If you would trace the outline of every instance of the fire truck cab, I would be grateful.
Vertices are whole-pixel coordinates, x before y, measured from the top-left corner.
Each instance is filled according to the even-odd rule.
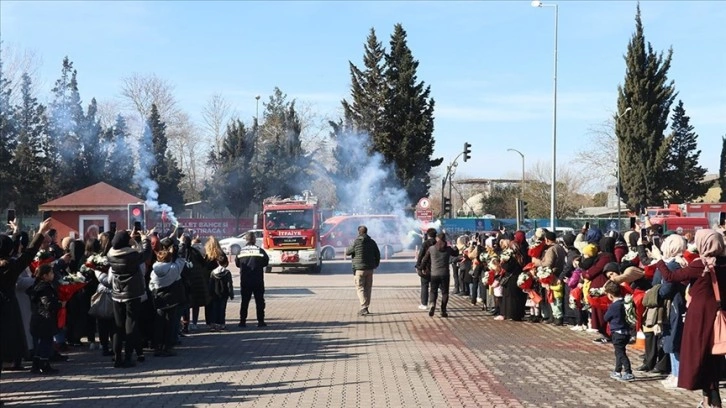
[[[284,269],[290,269],[305,268],[314,273],[320,273],[322,268],[319,233],[320,221],[316,197],[307,193],[303,196],[297,196],[283,199],[278,197],[272,197],[264,200],[262,222],[264,247],[269,257],[269,265],[266,272],[271,272],[273,267],[280,267]]]

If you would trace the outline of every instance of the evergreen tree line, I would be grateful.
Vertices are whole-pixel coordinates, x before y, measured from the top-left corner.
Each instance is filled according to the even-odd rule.
[[[321,145],[307,151],[302,148],[300,119],[293,102],[277,88],[264,106],[261,124],[255,119],[250,127],[237,118],[228,125],[221,149],[210,151],[208,163],[213,168],[213,175],[205,184],[203,198],[217,208],[226,208],[236,217],[243,215],[249,208],[258,206],[264,198],[272,196],[287,197],[308,190],[318,192],[332,185],[335,197],[322,205],[344,211],[354,211],[358,208],[347,207],[345,187],[357,184],[367,160],[359,157],[380,154],[383,158],[382,168],[390,169],[389,176],[375,186],[375,192],[359,191],[361,199],[376,202],[378,195],[393,191],[402,193],[404,207],[412,207],[420,197],[427,196],[430,186],[429,171],[444,159],[431,160],[434,148],[433,127],[434,100],[430,97],[430,88],[417,79],[418,64],[407,44],[406,31],[397,23],[391,36],[389,52],[385,50],[372,28],[364,48],[363,70],[350,61],[351,83],[351,100],[342,100],[343,117],[331,122],[332,164],[327,166],[322,159],[328,146]],[[370,211],[393,211],[399,208],[372,205],[365,208]],[[360,146],[351,146],[350,140],[360,140]]]
[[[113,126],[104,128],[99,122],[97,100],[93,98],[84,110],[78,88],[78,74],[67,56],[63,61],[60,75],[51,91],[51,101],[46,107],[32,95],[32,80],[26,72],[21,79],[19,104],[11,105],[12,85],[6,77],[0,75],[0,208],[7,208],[12,202],[19,216],[37,213],[39,204],[103,181],[115,187],[143,198],[146,191],[134,178],[143,164],[149,165],[142,170],[150,175],[158,184],[159,199],[179,209],[184,203],[179,183],[183,175],[167,150],[165,128],[154,106],[148,121],[147,132],[154,143],[149,147],[154,159],[145,162],[139,158],[146,152],[134,143],[123,115],[118,115]],[[2,59],[0,54],[0,73],[2,73]]]
[[[629,208],[634,211],[650,206],[660,206],[666,201],[673,203],[681,203],[693,201],[705,195],[710,186],[702,182],[707,170],[698,164],[701,152],[697,147],[698,136],[692,124],[681,99],[672,107],[678,95],[674,81],[668,77],[673,55],[672,47],[666,53],[654,51],[653,47],[645,38],[640,9],[638,4],[635,19],[636,25],[625,55],[626,71],[624,83],[618,87],[617,105],[619,113],[615,115],[615,132],[619,147],[620,195]],[[721,177],[722,194],[721,201],[725,201],[724,189],[726,142],[726,138],[722,154]],[[668,121],[670,115],[670,132]]]

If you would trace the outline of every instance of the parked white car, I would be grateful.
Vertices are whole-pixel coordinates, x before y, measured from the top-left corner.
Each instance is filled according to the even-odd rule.
[[[223,239],[219,241],[221,247],[224,252],[228,254],[235,255],[239,254],[241,248],[245,246],[246,244],[244,237],[248,232],[253,232],[256,237],[256,245],[262,248],[263,244],[263,229],[254,229],[245,232],[235,237],[231,237]]]

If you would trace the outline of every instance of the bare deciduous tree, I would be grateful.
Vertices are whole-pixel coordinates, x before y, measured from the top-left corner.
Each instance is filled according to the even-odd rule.
[[[121,110],[120,103],[116,100],[105,100],[97,102],[97,112],[96,116],[100,123],[103,128],[110,128],[115,124],[117,116],[121,114]]]
[[[130,76],[122,79],[122,85],[121,94],[125,106],[133,111],[138,113],[142,118],[148,118],[151,111],[151,105],[156,104],[158,110],[161,118],[168,126],[172,126],[179,119],[180,111],[176,99],[173,94],[174,86],[169,82],[153,74],[145,75],[135,73]]]
[[[167,136],[169,143],[169,149],[172,154],[177,160],[180,168],[184,174],[182,186],[186,199],[194,201],[199,199],[202,188],[203,179],[198,176],[203,172],[204,162],[204,156],[207,150],[203,140],[198,137],[199,130],[193,123],[188,115],[179,111],[175,125],[167,128]]]
[[[220,151],[222,143],[224,139],[227,125],[232,117],[233,111],[231,104],[220,94],[213,94],[207,101],[202,110],[202,118],[204,122],[204,127],[210,139],[214,143],[215,151]]]
[[[588,135],[586,144],[578,154],[578,161],[580,164],[580,171],[585,174],[592,184],[597,184],[599,188],[595,190],[601,190],[607,186],[615,183],[617,167],[617,140],[615,134],[615,124],[612,117],[600,124],[592,127],[588,131]]]
[[[559,164],[557,170],[557,196],[555,212],[556,218],[564,218],[576,215],[581,207],[592,206],[592,198],[582,192],[591,180],[583,174],[581,164],[579,160],[573,163]],[[551,179],[551,164],[539,161],[530,166],[526,174],[528,182],[525,192],[524,200],[528,202],[529,216],[546,218],[550,215]]]
[[[32,97],[38,97],[38,90],[44,88],[44,84],[41,79],[39,73],[42,64],[42,60],[34,50],[26,49],[22,49],[17,46],[9,44],[3,41],[0,45],[0,59],[2,62],[2,76],[6,79],[10,81],[11,96],[10,101],[12,105],[19,105],[21,98],[21,80],[24,73],[28,74],[32,82],[31,93]]]

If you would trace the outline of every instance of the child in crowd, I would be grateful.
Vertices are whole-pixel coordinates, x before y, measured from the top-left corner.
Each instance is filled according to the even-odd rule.
[[[209,281],[209,288],[212,299],[208,309],[211,315],[210,319],[211,331],[221,331],[226,330],[225,320],[227,301],[234,299],[234,291],[231,273],[227,268],[228,264],[226,257],[220,259],[219,266],[212,271]]]
[[[604,287],[604,291],[608,298],[612,302],[604,316],[605,322],[609,323],[616,360],[615,369],[610,376],[613,379],[630,382],[636,378],[633,375],[630,361],[626,353],[626,348],[630,339],[630,326],[626,318],[626,313],[621,290],[621,286],[612,281],[608,281]]]
[[[54,274],[51,264],[45,264],[39,265],[35,272],[35,283],[26,291],[30,297],[32,313],[30,323],[30,330],[33,340],[34,355],[31,373],[38,374],[55,374],[59,371],[50,366],[50,359],[53,354],[53,337],[58,331],[58,311],[66,303],[59,301],[57,291],[53,284]]]

